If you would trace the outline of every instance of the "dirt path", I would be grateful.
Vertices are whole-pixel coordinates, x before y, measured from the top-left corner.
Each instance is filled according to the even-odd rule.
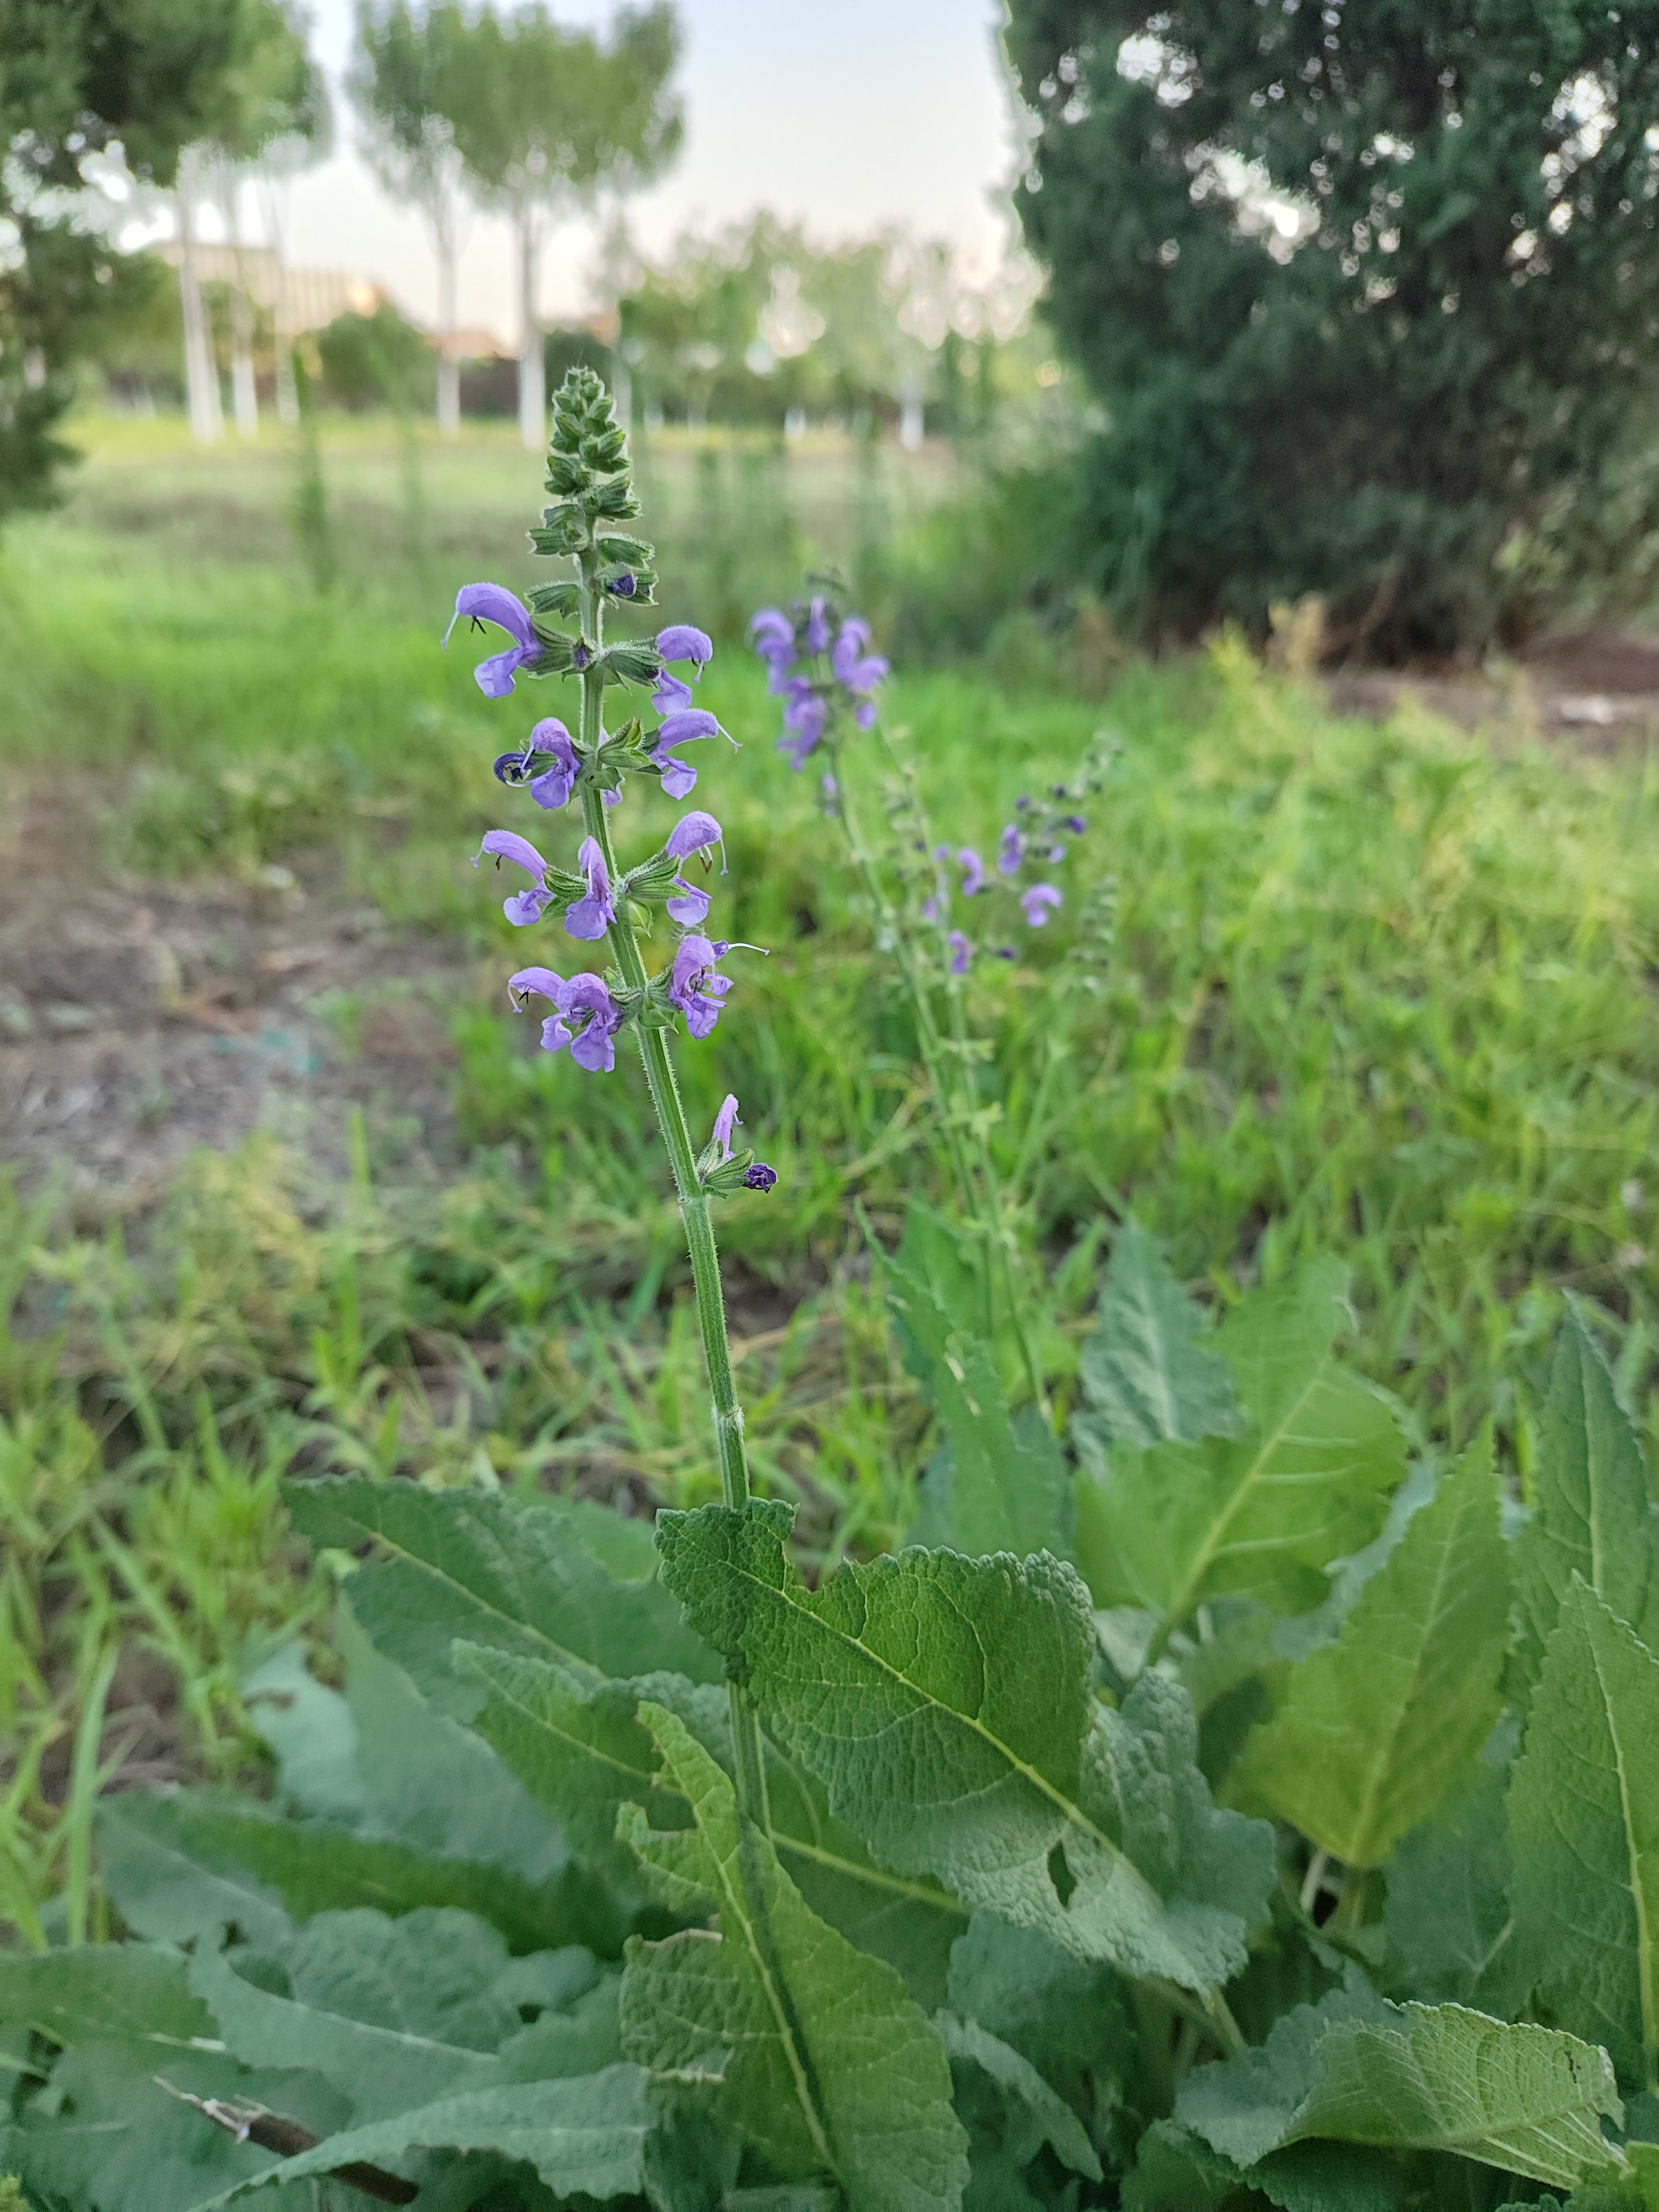
[[[472,982],[464,948],[423,933],[394,933],[376,908],[349,900],[319,865],[290,884],[248,887],[218,880],[178,886],[119,880],[96,864],[100,836],[93,793],[58,781],[14,788],[0,817],[0,1160],[18,1163],[26,1187],[64,1171],[80,1206],[95,1218],[101,1200],[150,1194],[193,1147],[228,1150],[257,1127],[270,1127],[337,1170],[349,1107],[359,1103],[439,1170],[454,1164],[448,1083],[455,1056],[445,1011]]]

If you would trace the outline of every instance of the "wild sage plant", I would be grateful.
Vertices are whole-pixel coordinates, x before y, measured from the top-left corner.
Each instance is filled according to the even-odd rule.
[[[728,1094],[703,1145],[694,1141],[677,1082],[669,1040],[680,1020],[699,1042],[713,1032],[732,982],[720,965],[737,946],[703,933],[711,895],[685,873],[695,860],[707,873],[723,836],[719,821],[702,809],[687,812],[663,845],[625,870],[619,867],[608,820],[631,776],[655,778],[672,799],[689,796],[698,777],[678,749],[722,733],[675,667],[702,672],[714,649],[702,629],[675,623],[648,641],[605,639],[607,613],[654,603],[653,548],[618,526],[639,514],[626,445],[609,392],[594,371],[573,369],[555,398],[546,486],[555,499],[530,538],[538,554],[571,562],[574,574],[531,591],[528,606],[496,583],[470,584],[458,594],[454,619],[499,626],[514,642],[478,665],[476,681],[492,701],[514,697],[519,675],[575,678],[581,695],[577,729],[545,716],[495,763],[497,779],[550,815],[578,806],[585,832],[570,868],[550,861],[520,832],[489,831],[479,853],[524,870],[530,885],[505,900],[507,919],[520,928],[558,921],[578,945],[605,944],[611,960],[603,972],[526,964],[508,980],[514,1004],[547,1000],[541,1044],[594,1074],[615,1071],[617,1038],[626,1032],[636,1043],[675,1181],[686,1236],[707,1367],[724,1503],[740,1510],[750,1498],[742,1409],[736,1394],[711,1200],[775,1185],[776,1171],[734,1143],[739,1102]],[[750,1818],[764,1823],[765,1792],[757,1729],[736,1685],[731,1692],[740,1801]],[[612,734],[605,727],[605,692],[649,688],[658,725],[647,732],[636,714]],[[671,958],[651,971],[643,946],[659,905],[675,930]]]
[[[1076,785],[1055,784],[1037,797],[1021,796],[988,866],[977,848],[938,842],[911,759],[901,753],[882,720],[877,693],[890,671],[861,617],[843,615],[829,578],[824,590],[784,610],[769,607],[752,617],[751,636],[784,707],[780,749],[799,771],[815,757],[824,762],[820,787],[825,815],[838,822],[872,908],[878,952],[891,963],[907,994],[960,1206],[978,1250],[983,1334],[994,1343],[1001,1321],[1015,1341],[1030,1400],[1047,1412],[1046,1379],[1029,1320],[1030,1302],[1018,1277],[1019,1193],[1005,1188],[992,1142],[1004,1109],[983,1080],[992,1048],[973,1030],[965,984],[976,959],[1020,957],[1011,937],[1044,928],[1066,897],[1055,878],[1089,823],[1079,807],[1101,789],[1110,750],[1099,742],[1086,757]],[[870,841],[848,778],[846,752],[861,732],[880,745],[890,771],[882,793],[889,834],[881,848]],[[987,911],[1008,916],[1009,929],[970,932],[960,925]],[[1049,1049],[1038,1092],[1039,1109],[1057,1054]]]

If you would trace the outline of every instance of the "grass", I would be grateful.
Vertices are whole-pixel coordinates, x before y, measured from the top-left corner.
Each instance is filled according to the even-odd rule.
[[[326,446],[345,581],[319,599],[296,563],[276,455],[184,453],[167,426],[106,425],[70,509],[17,530],[0,551],[0,760],[13,790],[62,777],[101,794],[103,854],[64,853],[63,871],[260,879],[295,866],[389,916],[398,944],[463,946],[477,981],[444,1003],[454,1052],[453,1172],[425,1170],[392,1103],[352,1121],[343,1177],[268,1136],[191,1161],[164,1194],[143,1194],[94,1231],[52,1188],[15,1195],[1,1228],[0,1605],[0,1908],[30,1941],[100,1924],[88,1818],[98,1787],[184,1770],[258,1777],[237,1685],[271,1641],[326,1620],[330,1583],[289,1544],[276,1484],[295,1466],[692,1502],[715,1487],[677,1218],[634,1072],[602,1082],[544,1056],[501,1006],[500,980],[522,950],[468,857],[503,805],[488,763],[520,715],[479,699],[467,649],[434,650],[453,586],[482,572],[525,580],[513,537],[537,502],[534,475],[503,431],[428,459],[423,545],[411,549],[385,431],[351,423]],[[1401,1396],[1424,1449],[1459,1448],[1491,1417],[1510,1466],[1525,1468],[1527,1390],[1569,1291],[1600,1310],[1629,1401],[1656,1431],[1658,769],[1648,756],[1606,762],[1462,733],[1407,711],[1384,726],[1344,721],[1225,640],[1191,665],[1128,670],[1103,708],[1049,684],[1006,692],[977,667],[898,677],[888,713],[951,841],[992,841],[1020,790],[1068,773],[1103,720],[1123,749],[1053,930],[976,973],[975,1003],[1006,1088],[1000,1165],[1025,1163],[1030,1268],[1061,1403],[1111,1224],[1131,1207],[1218,1304],[1320,1249],[1352,1268],[1358,1365]],[[758,1479],[800,1504],[805,1547],[821,1559],[893,1542],[907,1526],[927,1418],[890,1343],[864,1234],[895,1235],[909,1194],[945,1188],[907,1023],[812,793],[771,750],[773,706],[745,657],[727,647],[704,687],[744,751],[702,750],[699,794],[728,830],[723,927],[760,945],[714,1042],[680,1052],[693,1118],[705,1125],[727,1087],[782,1182],[722,1224]],[[867,480],[833,453],[766,474],[719,459],[725,595],[786,592],[801,556],[855,550]],[[1103,990],[1061,1003],[1076,917],[1114,880],[1116,945]],[[690,504],[708,465],[685,451],[662,456],[674,537],[702,580]]]

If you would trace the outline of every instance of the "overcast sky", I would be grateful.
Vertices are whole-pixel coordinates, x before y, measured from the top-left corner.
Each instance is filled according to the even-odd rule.
[[[952,241],[975,275],[996,266],[1010,232],[1001,198],[1012,167],[1014,137],[997,41],[1001,0],[679,0],[685,54],[679,77],[687,125],[683,152],[666,179],[629,205],[633,231],[647,252],[663,249],[682,228],[709,228],[768,206],[825,240],[866,233],[890,222]],[[387,203],[352,147],[352,121],[337,86],[351,44],[352,0],[312,0],[314,45],[336,91],[337,153],[291,186],[288,217],[289,258],[297,266],[343,269],[381,283],[406,310],[426,322],[436,313],[433,256],[420,219]],[[495,220],[475,218],[462,258],[460,323],[515,337],[514,293],[507,234]],[[547,320],[575,314],[590,304],[586,278],[595,255],[592,230],[574,223],[555,238],[544,260],[540,308]],[[555,0],[560,19],[603,26],[611,10],[596,0]]]

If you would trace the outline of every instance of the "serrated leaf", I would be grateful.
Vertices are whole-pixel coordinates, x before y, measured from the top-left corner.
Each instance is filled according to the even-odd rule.
[[[1183,1692],[1161,1677],[1145,1677],[1119,1713],[1097,1706],[1089,1688],[1094,1633],[1087,1593],[1072,1569],[1046,1555],[970,1561],[953,1553],[912,1552],[843,1569],[810,1592],[786,1551],[790,1509],[759,1501],[740,1512],[717,1506],[659,1517],[665,1579],[797,1758],[828,1789],[832,1813],[861,1838],[878,1863],[907,1876],[932,1874],[965,1902],[1048,1932],[1076,1954],[1205,1990],[1243,1966],[1246,1925],[1264,1914],[1272,1876],[1271,1832],[1214,1808],[1194,1760],[1196,1729]]]
[[[367,1906],[395,1914],[422,1907],[453,1906],[488,1918],[517,1949],[550,1948],[575,1940],[584,1929],[586,1899],[566,1869],[556,1881],[533,1885],[508,1868],[427,1852],[393,1839],[365,1837],[332,1823],[289,1820],[252,1800],[205,1789],[163,1797],[130,1793],[101,1802],[98,1821],[100,1859],[111,1896],[130,1929],[146,1939],[182,1943],[234,1924],[253,1943],[279,1943],[289,1921],[305,1922],[319,1911]]]
[[[1522,1680],[1528,1686],[1538,1680],[1550,1635],[1574,1574],[1580,1576],[1650,1649],[1659,1645],[1659,1510],[1652,1503],[1640,1436],[1620,1404],[1607,1360],[1577,1312],[1571,1308],[1556,1346],[1547,1398],[1540,1412],[1533,1516],[1516,1541],[1516,1576],[1519,1626],[1515,1660]]]
[[[702,1681],[717,1678],[718,1669],[653,1577],[619,1581],[583,1538],[581,1520],[561,1504],[522,1504],[498,1493],[429,1492],[411,1482],[374,1483],[355,1478],[288,1484],[284,1490],[296,1525],[317,1545],[353,1550],[372,1539],[386,1555],[358,1570],[350,1583],[353,1613],[373,1644],[405,1672],[437,1710],[465,1721],[477,1707],[478,1690],[459,1683],[448,1669],[450,1646],[458,1639],[555,1662],[594,1680],[665,1670]]]
[[[1625,2079],[1651,2087],[1659,2065],[1659,1662],[1587,1584],[1575,1577],[1564,1597],[1533,1698],[1522,1755],[1516,1765],[1509,1800],[1518,1937],[1554,2018],[1607,2046]]]
[[[907,1266],[902,1258],[886,1261],[890,1306],[917,1352],[949,1446],[948,1475],[943,1465],[929,1480],[929,1533],[973,1557],[1003,1552],[1069,1551],[1070,1484],[1054,1433],[1038,1414],[1016,1420],[1006,1404],[996,1354],[918,1265]]]
[[[785,2174],[830,2170],[860,2212],[915,2212],[958,2206],[967,2178],[966,2140],[951,2109],[949,2066],[939,2039],[892,1969],[862,1954],[807,1910],[763,1836],[741,1832],[732,1785],[710,1755],[667,1709],[647,1704],[640,1710],[696,1820],[690,1831],[653,1832],[639,1808],[625,1808],[621,1829],[675,1910],[718,1909],[720,1933],[691,1929],[659,1944],[630,1942],[622,1995],[625,2048],[653,2070],[724,2073],[724,2097],[732,2118]]]
[[[689,1822],[690,1808],[663,1767],[654,1740],[635,1716],[641,1696],[668,1705],[729,1771],[731,1761],[728,1692],[665,1675],[595,1686],[580,1684],[559,1668],[472,1647],[457,1647],[456,1665],[488,1686],[489,1696],[475,1723],[538,1800],[556,1817],[577,1844],[603,1863],[617,1856],[617,1812],[624,1801],[641,1805],[655,1827],[670,1828]],[[770,1760],[774,1840],[790,1858],[793,1878],[822,1917],[923,1984],[942,1983],[948,1948],[962,1921],[954,1900],[930,1886],[897,1881],[872,1865],[855,1840],[836,1829],[817,1794],[775,1758]]]
[[[1482,1764],[1428,1820],[1401,1839],[1389,1863],[1383,1923],[1390,1977],[1397,1993],[1429,2002],[1462,2002],[1503,2018],[1518,2008],[1522,1996],[1514,1986],[1514,1922],[1509,1892],[1513,1874],[1504,1797],[1510,1776],[1501,1766]]]
[[[1552,2028],[1502,2023],[1459,2006],[1389,2005],[1352,1984],[1349,1990],[1281,2017],[1261,2050],[1194,2070],[1177,2097],[1176,2118],[1255,2177],[1258,2163],[1301,2141],[1322,2139],[1390,2148],[1449,2152],[1548,2184],[1568,2186],[1619,2171],[1620,2159],[1601,2134],[1601,2118],[1623,2118],[1607,2053]]]
[[[1346,1317],[1343,1271],[1333,1262],[1318,1262],[1288,1284],[1246,1299],[1214,1334],[1231,1368],[1249,1426],[1237,1439],[1112,1449],[1107,1474],[1079,1475],[1077,1488],[1077,1558],[1101,1607],[1139,1607],[1158,1613],[1162,1626],[1153,1654],[1200,1602],[1229,1593],[1251,1596],[1282,1613],[1308,1612],[1327,1595],[1326,1565],[1359,1549],[1376,1534],[1387,1512],[1387,1494],[1405,1474],[1404,1447],[1389,1406],[1372,1388],[1336,1365],[1331,1350]]]
[[[1612,2068],[1605,2052],[1563,2033],[1532,2024],[1506,2025],[1458,2006],[1429,2008],[1408,2003],[1388,2026],[1361,2021],[1333,2027],[1314,2048],[1315,2084],[1295,2118],[1292,2137],[1324,2137],[1394,2148],[1454,2152],[1498,2169],[1565,2187],[1618,2172],[1622,2162],[1601,2134],[1601,2118],[1623,2118]]]
[[[970,2063],[980,2068],[1010,2100],[1021,2106],[1040,2142],[1047,2142],[1065,2166],[1097,2182],[1103,2178],[1099,2159],[1079,2118],[1024,2056],[974,2021],[963,2021],[946,2009],[936,2014],[936,2024],[948,2055],[953,2061]]]
[[[489,2086],[500,2077],[495,2056],[422,2035],[381,2027],[325,2008],[276,1996],[243,1979],[221,1954],[203,1949],[191,1960],[191,1986],[209,2007],[228,2052],[243,2063],[254,2067],[320,2072],[345,2100],[353,2121],[366,2122],[418,2107],[451,2091]]]
[[[386,2120],[335,2133],[315,2147],[191,2209],[193,2212],[209,2212],[258,2191],[329,2173],[352,2164],[387,2166],[417,2150],[493,2151],[533,2166],[543,2182],[562,2197],[581,2195],[603,2200],[638,2191],[643,2184],[646,2142],[652,2126],[647,2079],[636,2066],[623,2063],[595,2075],[466,2091]]]
[[[1118,1232],[1093,1334],[1080,1354],[1079,1377],[1091,1412],[1088,1418],[1103,1443],[1147,1447],[1167,1442],[1196,1443],[1206,1437],[1235,1437],[1243,1423],[1231,1372],[1225,1360],[1203,1342],[1204,1316],[1170,1274],[1149,1233],[1131,1219]]]
[[[1507,1565],[1489,1447],[1468,1453],[1429,1504],[1416,1513],[1387,1564],[1365,1585],[1334,1643],[1316,1650],[1294,1668],[1277,1712],[1251,1735],[1234,1772],[1234,1786],[1247,1802],[1258,1799],[1326,1850],[1352,1867],[1380,1867],[1401,1837],[1431,1814],[1486,1741],[1502,1705],[1498,1686],[1508,1638]]]

